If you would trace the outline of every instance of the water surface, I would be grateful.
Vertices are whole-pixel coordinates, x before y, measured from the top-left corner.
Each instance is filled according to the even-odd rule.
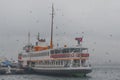
[[[79,77],[68,77],[56,76],[52,76],[38,75],[0,75],[0,80],[120,80],[120,70],[119,66],[97,66],[99,67],[94,67],[92,73],[88,74],[87,77],[81,77],[83,78]]]

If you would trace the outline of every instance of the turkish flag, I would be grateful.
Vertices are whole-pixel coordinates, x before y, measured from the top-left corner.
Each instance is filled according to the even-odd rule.
[[[83,38],[81,37],[80,38],[76,38],[74,39],[79,41],[82,42]]]

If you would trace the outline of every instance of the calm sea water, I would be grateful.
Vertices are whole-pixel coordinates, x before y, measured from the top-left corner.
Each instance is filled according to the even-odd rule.
[[[99,67],[94,67],[92,73],[88,74],[87,77],[79,78],[81,77],[64,77],[52,76],[38,75],[0,75],[0,80],[120,80],[120,66],[97,66]]]

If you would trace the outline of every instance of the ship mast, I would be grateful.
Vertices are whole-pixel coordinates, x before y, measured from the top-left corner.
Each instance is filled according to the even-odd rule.
[[[52,50],[53,46],[53,25],[54,21],[53,23],[54,15],[54,7],[52,3],[52,13],[51,26],[51,36],[50,47]]]
[[[30,45],[30,32],[28,32],[28,45]]]

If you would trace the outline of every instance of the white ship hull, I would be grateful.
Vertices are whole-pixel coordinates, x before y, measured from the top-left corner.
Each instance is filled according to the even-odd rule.
[[[42,74],[53,75],[57,76],[55,75],[61,75],[68,76],[66,75],[71,76],[86,76],[86,74],[90,73],[92,71],[91,67],[82,67],[72,68],[74,67],[70,68],[35,68],[34,66],[33,70],[37,73]]]

